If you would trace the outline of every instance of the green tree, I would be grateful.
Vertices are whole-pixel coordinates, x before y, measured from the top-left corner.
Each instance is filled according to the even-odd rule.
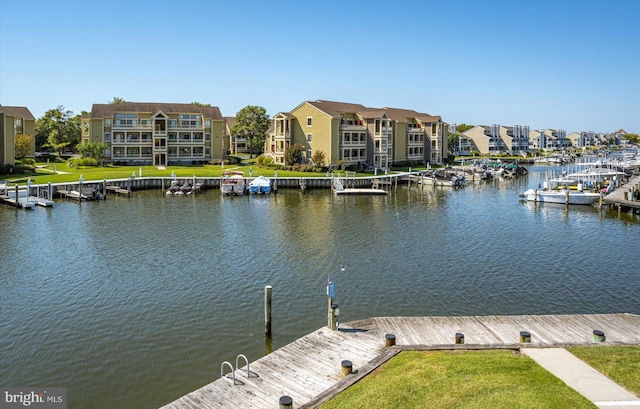
[[[36,120],[35,125],[35,140],[37,146],[48,148],[59,153],[63,151],[65,147],[77,145],[81,139],[81,130],[80,126],[81,122],[80,115],[73,116],[73,111],[65,111],[64,106],[58,106],[57,108],[48,110],[42,117]]]
[[[463,123],[456,125],[456,133],[448,133],[448,145],[450,152],[454,153],[459,151],[459,136],[464,132],[474,127],[474,125],[468,125]]]
[[[285,164],[289,166],[305,163],[305,151],[304,147],[299,144],[295,144],[286,150],[284,156]]]
[[[230,131],[232,135],[246,138],[250,154],[251,159],[254,152],[262,152],[267,130],[270,124],[270,119],[264,107],[249,105],[242,109],[236,114],[235,121]]]
[[[91,158],[95,159],[100,166],[103,165],[105,157],[105,152],[107,148],[107,145],[103,143],[82,143],[77,145],[76,149],[80,155],[84,158]]]
[[[34,139],[33,136],[29,135],[17,134],[14,139],[15,147],[15,159],[21,159],[25,157],[31,153],[31,149],[32,143]]]
[[[110,103],[108,104],[117,105],[121,103],[126,102],[123,98],[118,97],[114,97],[112,101],[108,102]]]
[[[638,143],[639,137],[639,135],[637,134],[629,133],[625,135],[625,137],[628,141],[629,142],[634,144]]]
[[[316,167],[323,167],[325,163],[326,157],[324,152],[320,150],[318,150],[313,153],[311,160],[312,164]]]
[[[209,103],[202,103],[195,101],[190,104],[200,107],[211,107],[211,104]]]

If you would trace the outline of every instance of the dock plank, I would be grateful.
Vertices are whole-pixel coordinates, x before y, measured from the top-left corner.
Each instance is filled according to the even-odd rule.
[[[218,379],[164,406],[163,409],[209,409],[238,408],[259,409],[276,407],[280,396],[287,395],[292,397],[295,408],[314,408],[332,393],[338,393],[351,380],[358,379],[380,364],[381,357],[392,356],[391,351],[406,348],[466,348],[466,345],[455,345],[455,332],[462,332],[465,336],[465,344],[485,348],[517,348],[524,345],[519,342],[519,331],[531,332],[531,342],[527,347],[539,347],[563,345],[594,345],[592,330],[597,329],[604,331],[606,335],[605,345],[640,345],[640,316],[631,314],[583,314],[579,315],[421,317],[377,317],[341,324],[340,331],[332,331],[327,328],[321,328],[249,364],[251,372],[258,375],[247,377],[245,366],[236,371],[236,378],[242,382],[234,386],[228,379]],[[350,360],[358,373],[343,379],[340,364],[343,359]],[[385,348],[385,336],[388,332],[396,335],[397,346],[390,349]]]

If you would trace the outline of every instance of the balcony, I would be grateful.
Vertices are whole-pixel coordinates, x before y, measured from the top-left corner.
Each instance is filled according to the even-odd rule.
[[[341,124],[340,126],[340,130],[343,131],[366,131],[366,127],[365,125],[355,124]]]
[[[152,129],[152,121],[148,120],[116,120],[111,128],[118,129]]]

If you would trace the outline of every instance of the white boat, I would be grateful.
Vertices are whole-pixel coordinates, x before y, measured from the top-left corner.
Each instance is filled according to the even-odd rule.
[[[246,192],[246,186],[243,172],[237,171],[232,171],[228,172],[225,172],[221,181],[220,189],[223,195],[244,195]]]
[[[554,190],[541,190],[529,189],[522,194],[522,197],[528,201],[548,203],[555,203],[577,205],[590,205],[598,201],[601,196],[600,193],[580,191],[575,191],[566,189]]]
[[[539,165],[560,165],[564,164],[564,159],[560,157],[556,156],[551,156],[547,157],[542,157],[534,160],[534,164]]]
[[[263,176],[259,176],[253,180],[249,184],[249,189],[250,193],[255,194],[269,194],[271,191],[271,180]]]
[[[421,184],[438,186],[459,187],[464,187],[467,183],[464,173],[460,173],[457,171],[449,169],[438,169],[436,170],[428,170],[416,176],[417,182]]]

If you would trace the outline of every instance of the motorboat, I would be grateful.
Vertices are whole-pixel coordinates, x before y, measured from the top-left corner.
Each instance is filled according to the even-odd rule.
[[[222,195],[244,195],[247,189],[244,177],[244,173],[240,171],[230,171],[224,173],[221,181],[220,188]]]
[[[564,189],[530,189],[524,192],[521,196],[528,201],[547,203],[555,203],[577,205],[590,205],[598,201],[601,197],[601,193],[578,190]]]
[[[249,189],[250,193],[255,194],[267,194],[271,193],[272,186],[271,185],[271,180],[263,176],[259,176],[252,180],[249,184]]]

